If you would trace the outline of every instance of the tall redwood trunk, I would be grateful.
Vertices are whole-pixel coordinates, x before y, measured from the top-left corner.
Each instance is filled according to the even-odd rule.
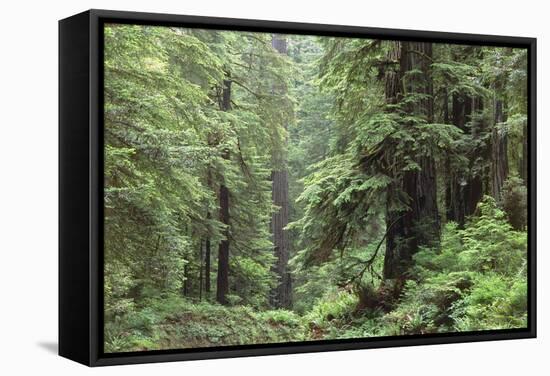
[[[410,213],[402,213],[391,210],[392,203],[400,199],[394,196],[396,192],[402,188],[402,183],[395,176],[387,191],[386,228],[386,249],[384,261],[384,279],[395,278],[401,274],[402,264],[400,261],[405,253],[410,254],[411,245],[407,244],[405,240],[399,242],[399,239],[410,239],[408,231],[412,226]],[[388,67],[385,72],[385,99],[387,104],[394,105],[398,103],[402,96],[401,83],[401,77],[402,73],[399,68]],[[390,47],[386,57],[387,61],[393,64],[401,60],[402,50],[402,42],[388,42]]]
[[[457,222],[461,228],[464,226],[466,217],[472,215],[476,209],[477,203],[481,200],[483,193],[483,178],[482,173],[475,164],[482,160],[487,160],[486,151],[484,146],[474,147],[467,144],[468,150],[464,152],[468,155],[470,161],[466,171],[460,170],[456,171],[449,167],[447,173],[448,176],[446,190],[446,212],[447,220]],[[484,125],[480,119],[476,119],[476,115],[483,110],[483,103],[481,98],[472,98],[466,95],[454,94],[452,102],[452,122],[466,134],[470,134],[475,140],[483,129]]]
[[[203,243],[202,239],[200,239],[199,244],[199,301],[202,301],[203,289],[203,276],[204,278],[203,269]]]
[[[211,248],[210,235],[207,235],[205,242],[205,254],[204,258],[205,268],[205,289],[206,297],[208,298],[211,291]],[[212,186],[212,172],[209,165],[207,172],[207,185],[210,189]],[[211,218],[211,212],[208,211],[206,217],[209,222]],[[210,231],[210,227],[208,230]]]
[[[447,172],[446,195],[446,214],[447,220],[457,222],[460,227],[464,226],[466,217],[473,214],[484,193],[484,182],[485,174],[479,165],[480,161],[488,160],[487,146],[468,143],[464,152],[469,157],[469,164],[466,171],[453,169],[448,165]],[[452,97],[452,123],[466,134],[471,135],[473,140],[481,139],[480,133],[484,132],[485,124],[482,118],[478,116],[483,110],[483,98],[456,93]],[[482,58],[478,50],[466,50],[465,52],[454,56],[456,62],[468,57],[477,58]]]
[[[224,231],[224,239],[220,242],[218,252],[218,261],[217,284],[216,300],[221,304],[227,304],[228,302],[226,297],[229,291],[229,252],[230,248],[229,235],[229,226],[230,222],[229,207],[229,191],[222,178],[219,191],[219,207],[220,205],[219,219],[226,227]],[[231,80],[224,80],[224,85],[222,93],[221,109],[224,111],[229,111],[231,107]],[[224,150],[222,156],[224,159],[229,160],[230,156],[229,150]]]
[[[482,144],[478,147],[473,149],[469,164],[470,172],[470,176],[467,187],[465,191],[465,215],[469,216],[475,213],[477,205],[482,199],[484,192],[484,176],[486,173],[482,170],[478,168],[476,172],[476,164],[479,163],[479,160],[484,161],[488,159],[489,155],[487,145]],[[479,116],[483,111],[484,107],[484,103],[482,98],[472,98],[472,113],[478,116],[478,118],[473,117],[470,129],[470,133],[473,139],[479,139],[481,134],[486,131],[486,122],[483,118]]]
[[[210,277],[211,269],[211,249],[210,238],[207,238],[205,242],[205,290],[207,299],[211,290],[211,281]]]
[[[446,184],[446,216],[448,221],[456,221],[460,226],[464,225],[466,213],[464,192],[464,188],[467,184],[465,172],[461,171],[457,171],[449,165],[448,172],[447,170],[448,178]],[[471,116],[471,112],[467,110],[466,103],[469,98],[456,93],[452,95],[452,123],[464,132],[468,132],[466,125],[467,122],[466,117]]]
[[[291,277],[288,267],[290,248],[289,236],[285,228],[288,224],[289,218],[289,193],[288,172],[286,166],[286,150],[276,151],[273,157],[274,168],[271,175],[272,181],[272,200],[274,205],[279,209],[272,214],[271,223],[274,248],[274,253],[276,260],[271,270],[278,276],[278,281],[270,296],[270,302],[273,307],[282,308],[289,308],[291,305]],[[287,43],[286,39],[283,35],[273,34],[272,39],[272,47],[281,54],[287,54]],[[274,87],[273,90],[277,95],[284,95],[286,89],[281,87]]]
[[[216,299],[221,304],[227,304],[226,296],[229,289],[229,283],[228,279],[229,271],[229,242],[228,238],[229,232],[227,228],[224,232],[225,238],[220,242],[218,252],[218,262],[217,285]],[[219,197],[220,209],[220,222],[226,225],[229,225],[229,190],[223,183],[220,187]]]
[[[393,185],[388,192],[386,252],[384,263],[384,279],[403,278],[412,263],[412,257],[417,250],[419,246],[431,246],[436,244],[439,239],[440,223],[437,202],[437,193],[435,161],[432,156],[420,156],[416,161],[421,168],[417,170],[404,172],[400,179],[394,179]],[[399,70],[387,70],[386,75],[386,101],[391,104],[397,103],[406,94],[425,94],[407,105],[403,108],[412,115],[424,117],[427,122],[433,122],[433,88],[430,69],[432,52],[432,43],[412,42],[392,42],[392,47],[388,56],[391,61],[399,61]],[[390,202],[398,199],[393,196],[398,191],[403,191],[410,199],[409,210],[398,212],[391,210]],[[403,81],[403,74],[410,71],[421,72],[409,76]],[[413,126],[407,123],[402,126]]]
[[[183,296],[188,296],[189,294],[189,271],[188,273],[189,266],[187,262],[184,266],[184,275],[183,292],[182,290]]]
[[[528,146],[527,142],[528,136],[528,130],[527,125],[524,125],[523,130],[522,154],[522,157],[520,162],[519,173],[521,179],[522,179],[525,186],[528,186]]]
[[[494,126],[492,132],[492,137],[491,141],[492,145],[492,154],[491,158],[492,164],[492,195],[497,201],[501,201],[502,197],[502,188],[504,183],[508,176],[509,169],[508,164],[508,155],[507,146],[508,142],[507,138],[507,134],[499,129],[499,124],[506,121],[503,100],[498,97],[499,93],[501,87],[497,86],[496,91],[496,96],[494,103]]]

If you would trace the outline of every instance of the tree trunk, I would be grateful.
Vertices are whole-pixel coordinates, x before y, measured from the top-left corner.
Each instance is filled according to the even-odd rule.
[[[274,152],[281,155],[274,155],[274,169],[271,174],[272,182],[272,200],[274,205],[279,209],[272,214],[271,223],[274,248],[274,253],[276,260],[271,270],[278,276],[278,281],[276,286],[272,291],[270,295],[270,302],[273,307],[280,308],[289,308],[291,305],[291,276],[288,270],[288,264],[290,249],[289,237],[285,228],[288,224],[289,218],[289,193],[288,172],[285,164],[286,160],[286,151],[283,150]],[[287,54],[287,43],[286,39],[283,35],[273,34],[272,39],[272,47],[281,54]],[[275,87],[274,92],[279,95],[283,95],[285,89]],[[285,130],[287,126],[285,123]]]
[[[289,239],[287,231],[283,228],[287,227],[289,217],[288,194],[288,170],[272,171],[272,181],[273,187],[272,194],[273,204],[280,208],[278,211],[272,214],[272,218],[271,222],[274,246],[274,252],[276,260],[272,270],[275,272],[279,279],[278,283],[271,295],[271,303],[274,307],[281,308],[289,308],[291,303],[290,299],[291,293],[291,281],[287,266],[289,257]]]
[[[211,290],[211,280],[210,276],[211,270],[211,249],[210,238],[207,238],[205,242],[205,290],[207,299]]]
[[[527,186],[528,184],[528,146],[527,142],[528,138],[528,128],[526,123],[523,128],[523,132],[522,153],[522,157],[520,162],[520,166],[519,173],[520,177],[523,181],[524,185]]]
[[[410,247],[405,241],[401,242],[401,247],[398,247],[398,239],[404,236],[408,228],[410,228],[410,217],[409,213],[402,213],[391,210],[391,203],[398,200],[394,193],[399,190],[401,183],[394,178],[387,191],[386,226],[386,248],[383,271],[384,279],[388,279],[396,277],[400,274],[402,254],[407,252]],[[385,72],[385,99],[387,104],[397,104],[400,98],[401,73],[399,70],[388,67]],[[401,60],[402,48],[402,42],[388,42],[390,47],[386,57],[387,61],[391,63]],[[409,237],[404,237],[404,239],[409,239]]]
[[[457,222],[460,226],[464,226],[466,208],[465,210],[464,189],[467,179],[465,171],[457,171],[450,167],[446,190],[447,194],[446,200],[447,202],[447,220]],[[458,94],[454,94],[452,97],[452,121],[455,126],[467,134],[468,131],[466,125],[466,116],[470,116],[472,114],[467,112],[466,104],[468,97]]]
[[[225,238],[220,242],[218,252],[218,266],[216,299],[221,304],[228,304],[226,297],[229,289],[229,282],[228,278],[229,274],[229,239],[228,241],[229,231],[227,227],[224,231]],[[220,222],[227,226],[229,225],[229,192],[227,187],[223,183],[220,187],[219,199],[220,205]]]
[[[202,239],[200,239],[199,244],[199,301],[202,301],[203,285],[203,244]]]
[[[502,188],[504,183],[508,176],[507,134],[499,129],[499,124],[505,122],[504,102],[499,98],[495,98],[494,109],[494,126],[492,132],[492,159],[492,194],[496,201],[500,202],[502,198]],[[499,95],[498,88],[496,95]]]
[[[475,148],[468,144],[469,149],[464,152],[468,156],[470,161],[467,170],[462,171],[449,168],[448,173],[448,180],[446,190],[446,213],[448,221],[454,221],[458,223],[460,227],[464,226],[466,217],[472,215],[476,209],[477,203],[481,200],[483,193],[483,180],[480,172],[474,173],[474,165],[479,158],[484,159],[484,150]],[[482,103],[481,99],[473,98],[463,95],[454,94],[453,99],[453,124],[462,130],[466,134],[470,134],[474,139],[481,130],[482,124],[476,124],[475,117],[476,113],[482,110]]]
[[[211,248],[210,235],[207,235],[205,242],[205,285],[205,292],[208,300],[211,290]],[[212,186],[212,173],[209,165],[207,172],[207,185],[210,189]],[[206,217],[209,222],[212,214],[208,211]],[[210,234],[210,225],[208,230]]]
[[[189,265],[187,262],[184,266],[184,275],[183,292],[183,296],[188,296],[189,294],[189,275],[188,271]]]
[[[480,162],[477,160],[486,161],[489,157],[487,146],[483,144],[477,148],[474,148],[471,152],[469,167],[470,171],[468,183],[465,190],[465,217],[474,214],[478,204],[481,200],[483,196],[483,179],[485,174],[482,169],[475,170],[475,164]],[[477,119],[474,116],[483,112],[483,98],[472,98],[472,114],[470,130],[469,131],[473,139],[479,139],[481,134],[486,131],[486,125],[482,117]]]
[[[412,257],[417,250],[419,246],[434,246],[439,239],[440,223],[437,202],[437,193],[435,161],[432,156],[421,156],[417,160],[421,170],[405,171],[401,179],[395,179],[388,192],[388,202],[386,224],[386,251],[384,263],[384,279],[403,278],[412,263]],[[391,42],[392,46],[388,57],[390,61],[400,61],[399,71],[391,70],[386,71],[386,101],[391,104],[398,103],[404,94],[426,94],[406,106],[405,110],[416,116],[423,116],[427,122],[433,122],[433,88],[430,69],[432,52],[432,43],[410,42]],[[398,212],[391,210],[390,203],[398,199],[394,196],[400,190],[410,197],[409,210]],[[403,73],[413,70],[421,72],[420,74],[411,75],[403,81]]]
[[[478,166],[474,166],[480,160],[487,160],[486,150],[484,146],[478,147],[473,144],[468,144],[464,153],[469,157],[469,163],[465,170],[459,170],[449,167],[447,171],[448,176],[446,190],[446,212],[447,220],[457,222],[461,228],[464,226],[466,217],[472,215],[483,195],[483,175]],[[483,110],[483,103],[481,98],[473,97],[463,94],[454,94],[452,98],[452,123],[466,134],[471,135],[473,139],[478,139],[484,127],[482,120],[477,118],[476,115]],[[455,60],[460,61],[476,51],[469,51],[465,55],[455,56]]]
[[[219,218],[220,222],[226,226],[224,232],[224,239],[220,242],[218,252],[218,265],[216,298],[219,303],[224,305],[228,303],[226,296],[227,296],[229,289],[229,249],[230,245],[229,240],[229,226],[230,222],[229,207],[229,191],[222,177],[219,193],[219,203],[220,209]],[[224,80],[224,85],[222,93],[221,108],[224,111],[229,111],[231,107],[231,80]],[[224,150],[222,156],[226,160],[230,160],[230,154],[229,150]]]

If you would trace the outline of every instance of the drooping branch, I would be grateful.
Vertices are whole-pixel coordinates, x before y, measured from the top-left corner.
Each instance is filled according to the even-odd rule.
[[[380,249],[392,227],[400,220],[404,217],[404,214],[393,221],[387,229],[383,236],[380,240],[376,247],[374,252],[370,258],[364,262],[364,266],[362,270],[356,275],[350,279],[349,283],[352,283],[358,281],[360,282],[367,270],[373,271],[372,267]],[[351,267],[358,265],[356,264]]]
[[[244,89],[251,94],[258,98],[263,98],[267,96],[254,91],[244,84],[234,79],[233,78],[232,83],[233,83],[240,87]]]

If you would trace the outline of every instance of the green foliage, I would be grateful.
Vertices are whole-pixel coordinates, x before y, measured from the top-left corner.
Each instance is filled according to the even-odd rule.
[[[305,317],[306,321],[317,327],[322,328],[331,321],[345,319],[355,308],[358,302],[357,296],[347,291],[337,291],[333,292],[330,292],[317,302],[310,312]]]
[[[299,330],[304,330],[301,328],[302,322],[301,318],[295,313],[291,311],[285,310],[269,310],[269,311],[260,312],[259,316],[270,324],[275,325],[285,326],[291,328],[293,327]]]
[[[478,206],[478,215],[473,217],[461,231],[453,221],[447,224],[444,231],[440,248],[424,249],[415,255],[414,278],[406,282],[397,305],[389,312],[376,311],[364,312],[361,316],[353,315],[354,307],[341,305],[343,311],[336,311],[346,320],[337,320],[327,323],[322,314],[317,316],[326,338],[353,338],[369,336],[419,334],[443,332],[489,330],[526,327],[527,320],[526,240],[525,233],[513,231],[491,197],[487,197]],[[331,306],[329,301],[319,303],[319,307]]]
[[[454,308],[453,319],[455,323],[454,329],[460,331],[467,331],[496,329],[525,328],[527,325],[527,286],[526,277],[521,275],[514,278],[504,278],[500,275],[496,274],[486,274],[477,278],[474,286],[469,295],[465,297],[462,301],[458,302]]]
[[[176,296],[169,296],[162,299],[151,299],[146,302],[146,308],[134,311],[107,324],[105,331],[106,335],[105,351],[112,352],[150,350],[169,348],[189,348],[228,345],[236,345],[303,341],[306,337],[306,329],[302,324],[301,318],[293,312],[281,310],[256,312],[246,306],[226,307],[204,303],[197,304]]]
[[[384,81],[379,79],[386,73],[387,66],[396,63],[388,60],[388,55],[396,42],[348,40],[337,39],[326,42],[328,46],[321,68],[321,87],[336,98],[332,116],[335,120],[331,153],[322,161],[314,165],[309,175],[304,178],[304,189],[298,200],[304,207],[304,216],[289,226],[301,230],[301,253],[305,266],[318,262],[325,262],[331,258],[333,251],[342,251],[347,246],[356,246],[355,239],[361,239],[365,226],[379,218],[381,214],[404,213],[410,210],[411,198],[401,183],[406,175],[421,170],[421,160],[429,158],[439,161],[450,154],[454,160],[460,160],[459,146],[463,131],[454,125],[435,121],[423,114],[409,110],[426,100],[420,93],[405,92],[397,103],[391,103],[384,100]],[[404,72],[410,76],[419,72]]]
[[[270,271],[273,259],[269,230],[269,221],[272,213],[270,176],[272,157],[278,147],[283,154],[284,127],[292,120],[292,99],[272,92],[273,87],[286,85],[292,65],[269,46],[270,36],[145,26],[106,25],[105,36],[105,207],[106,311],[109,318],[124,313],[133,302],[162,293],[176,293],[185,290],[197,297],[199,289],[195,277],[203,266],[200,254],[206,238],[210,240],[212,257],[223,237],[224,225],[218,219],[218,190],[222,181],[231,192],[229,237],[231,242],[231,283],[247,287],[235,294],[234,303],[264,306],[275,279]],[[232,111],[225,111],[220,107],[222,81],[228,78],[232,81]],[[227,151],[231,157],[227,159],[223,157]]]
[[[462,239],[465,250],[459,256],[459,264],[467,270],[485,272],[493,271],[504,275],[511,276],[516,274],[518,270],[525,268],[527,244],[526,233],[513,231],[512,227],[506,220],[505,213],[497,207],[493,198],[486,196],[484,200],[478,205],[479,215],[473,218],[470,225],[462,232]]]
[[[419,282],[411,280],[406,283],[400,302],[396,309],[384,316],[384,320],[396,324],[400,329],[400,334],[420,334],[441,331],[447,331],[452,323],[450,316],[453,311],[453,304],[461,299],[463,295],[472,284],[471,277],[471,272],[464,271],[460,272],[442,273],[432,274]]]
[[[337,282],[333,279],[337,274],[337,265],[334,263],[327,263],[320,266],[313,266],[304,271],[296,270],[294,274],[297,286],[294,290],[294,298],[295,302],[292,308],[298,313],[303,314],[311,310],[317,301],[329,292],[334,290]]]
[[[462,231],[452,221],[445,228],[440,249],[426,249],[416,254],[416,280],[407,281],[399,306],[384,318],[399,324],[402,333],[421,333],[439,331],[465,331],[525,327],[526,323],[527,298],[526,267],[526,233],[513,231],[502,212],[491,197],[486,197],[478,206],[478,214],[471,219]]]
[[[105,153],[104,157],[105,247],[104,283],[105,351],[112,352],[254,344],[526,327],[527,318],[527,199],[526,182],[527,86],[526,51],[521,49],[433,44],[424,65],[414,64],[421,56],[406,55],[411,45],[395,41],[286,35],[288,54],[279,53],[274,47],[271,34],[111,24],[105,27]],[[272,216],[279,208],[272,204],[272,171],[288,171],[289,224],[285,230],[290,238],[289,266],[293,304],[287,309],[273,309],[270,295],[281,276],[276,274]],[[223,240],[229,243],[228,293],[225,307],[214,302],[218,268],[218,247]],[[392,256],[407,267],[398,277],[388,277],[384,270]],[[229,190],[229,222],[220,217],[220,186]],[[506,154],[494,161],[495,136],[504,142]],[[504,185],[494,178],[496,164],[506,162]],[[206,292],[206,243],[209,247],[211,291]],[[464,220],[449,221],[454,203],[464,211]],[[434,216],[426,216],[422,210],[432,198]],[[502,116],[495,117],[497,102],[502,108]]]

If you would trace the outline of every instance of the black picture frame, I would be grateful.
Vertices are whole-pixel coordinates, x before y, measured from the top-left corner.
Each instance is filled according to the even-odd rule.
[[[237,19],[99,10],[90,10],[59,21],[59,355],[89,366],[266,355],[451,343],[528,338],[536,338],[536,39],[532,38],[406,30]],[[103,237],[103,123],[103,41],[102,35],[104,22],[194,27],[198,28],[353,37],[441,42],[455,44],[485,45],[528,48],[528,143],[529,147],[528,226],[528,328],[518,329],[369,338],[344,340],[332,340],[277,344],[268,344],[127,353],[103,353],[103,293],[103,261],[102,257]]]

